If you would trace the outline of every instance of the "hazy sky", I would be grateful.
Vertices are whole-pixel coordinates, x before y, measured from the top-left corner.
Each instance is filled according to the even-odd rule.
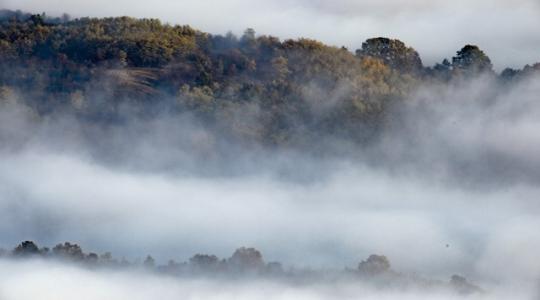
[[[199,29],[213,33],[224,33],[230,30],[240,34],[246,27],[253,27],[258,33],[275,35],[283,38],[310,37],[338,46],[344,45],[353,50],[360,47],[365,38],[380,36],[399,38],[419,51],[425,63],[430,65],[452,55],[467,43],[478,44],[487,52],[499,70],[505,66],[517,67],[540,61],[540,2],[536,0],[457,0],[453,1],[433,0],[356,0],[276,0],[272,1],[256,0],[230,0],[220,1],[198,0],[163,0],[143,1],[121,0],[112,1],[102,0],[87,1],[75,0],[0,0],[0,7],[55,14],[66,12],[74,16],[108,16],[127,15],[141,17],[156,17],[172,23],[189,24]]]

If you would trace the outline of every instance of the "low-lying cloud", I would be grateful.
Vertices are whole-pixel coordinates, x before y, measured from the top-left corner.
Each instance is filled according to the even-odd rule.
[[[261,250],[267,261],[281,261],[286,266],[325,268],[355,267],[360,260],[373,253],[388,255],[395,270],[444,279],[457,272],[492,290],[519,286],[525,294],[533,295],[540,279],[540,266],[536,258],[536,250],[540,245],[540,211],[537,167],[539,146],[534,138],[540,112],[538,77],[509,89],[501,88],[496,81],[485,78],[448,87],[428,87],[421,89],[402,106],[396,108],[398,119],[391,123],[380,141],[368,148],[344,148],[339,157],[292,150],[249,149],[218,140],[200,150],[200,136],[213,141],[211,129],[203,129],[188,117],[136,122],[132,125],[90,130],[74,119],[62,116],[40,119],[22,106],[8,103],[3,106],[2,153],[0,160],[0,243],[7,248],[28,239],[48,246],[63,241],[77,242],[84,248],[101,253],[111,251],[117,256],[137,260],[150,253],[163,263],[170,259],[185,261],[195,253],[211,253],[227,258],[239,246],[253,246]],[[107,283],[99,276],[81,271],[69,270],[97,285],[114,285],[121,296],[134,279],[123,279],[119,282]],[[189,283],[169,283],[169,279],[155,284],[165,284],[165,298],[176,293],[193,293],[194,299],[202,295],[190,290]],[[317,291],[292,289],[301,297],[323,299],[329,297]],[[3,293],[15,293],[22,283],[7,284],[2,279]],[[46,279],[41,268],[34,274],[26,274],[43,286]],[[231,293],[252,296],[255,290],[235,289]],[[148,286],[150,290],[163,291],[161,287]],[[58,289],[58,293],[70,293],[69,289]]]
[[[313,134],[296,144],[270,146],[225,134],[224,124],[211,125],[188,113],[167,113],[158,104],[175,100],[156,101],[154,115],[141,118],[128,107],[119,107],[120,122],[92,122],[61,111],[40,115],[23,103],[34,103],[15,93],[0,101],[0,247],[9,250],[26,239],[45,247],[68,241],[81,245],[84,250],[140,262],[150,253],[161,266],[171,259],[181,263],[200,252],[227,258],[240,246],[254,247],[262,252],[265,262],[280,261],[286,269],[335,273],[356,270],[359,262],[372,254],[387,255],[395,271],[407,278],[427,278],[447,283],[452,274],[463,275],[486,292],[470,295],[468,299],[538,299],[540,292],[540,261],[537,253],[540,246],[540,141],[537,134],[540,127],[540,76],[504,81],[491,75],[444,84],[424,83],[404,101],[388,107],[387,118],[381,118],[377,134],[364,144],[333,135]],[[280,0],[271,2],[238,0],[221,2],[156,0],[151,4],[121,0],[113,2],[6,0],[1,7],[82,16],[126,15],[161,18],[174,23],[187,23],[216,34],[230,29],[239,33],[248,26],[283,38],[304,36],[357,49],[366,38],[383,35],[398,38],[417,49],[428,65],[454,54],[448,49],[458,49],[466,43],[479,44],[501,68],[539,61],[540,4],[531,0],[510,1],[333,1]],[[353,279],[295,283],[265,278],[245,278],[238,280],[199,276],[176,277],[135,266],[131,269],[90,268],[49,259],[18,259],[3,257],[0,250],[0,299],[177,299],[357,299],[456,299],[459,295],[444,289],[382,289]],[[346,84],[330,92],[313,82],[302,87],[314,114],[331,111],[347,90]],[[262,109],[252,102],[227,113],[243,128],[259,128]],[[309,129],[300,126],[293,139]]]
[[[461,299],[460,295],[444,289],[427,290],[411,289],[381,290],[375,287],[356,282],[341,282],[316,284],[296,284],[264,280],[252,280],[247,283],[239,281],[197,278],[176,278],[139,272],[113,271],[92,271],[51,262],[35,261],[14,263],[0,260],[0,298],[5,299],[20,300],[40,298],[45,300],[54,299],[89,299],[93,300],[110,299],[133,299],[137,300],[162,299],[225,299],[298,299],[304,300],[341,299],[396,299],[436,299],[440,300]],[[519,291],[510,294],[504,291],[499,291],[495,293],[471,295],[466,299],[504,299],[510,295],[514,297],[529,296]]]

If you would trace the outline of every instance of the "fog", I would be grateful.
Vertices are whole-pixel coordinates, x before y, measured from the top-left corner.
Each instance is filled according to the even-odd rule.
[[[90,299],[94,300],[109,299],[134,299],[138,300],[161,299],[225,299],[299,299],[303,300],[328,299],[392,299],[435,299],[440,300],[461,299],[458,295],[446,290],[423,291],[414,289],[402,291],[386,291],[356,283],[348,282],[315,285],[303,284],[291,284],[266,280],[252,281],[248,284],[232,280],[192,279],[180,279],[137,272],[91,271],[64,265],[47,263],[38,261],[15,264],[0,260],[0,298],[5,299],[21,300],[38,298],[46,300],[53,299]],[[466,299],[504,299],[509,296],[516,299],[527,295],[517,291],[510,295],[504,293],[470,296]]]
[[[540,244],[540,172],[539,146],[537,130],[540,126],[540,78],[534,78],[509,87],[487,77],[468,82],[458,82],[445,86],[423,86],[403,104],[395,107],[396,120],[389,124],[381,138],[368,147],[360,147],[329,137],[321,137],[319,144],[339,152],[312,153],[303,149],[271,149],[220,139],[218,134],[188,115],[175,118],[166,115],[150,120],[139,120],[109,127],[92,126],[62,114],[41,118],[15,98],[2,104],[0,123],[0,245],[9,249],[25,239],[51,246],[64,241],[76,242],[86,249],[100,253],[112,251],[115,256],[139,261],[151,253],[161,264],[170,259],[185,261],[195,253],[210,253],[227,258],[239,246],[252,246],[262,251],[265,261],[279,261],[288,267],[326,269],[356,268],[358,262],[373,253],[387,255],[396,271],[447,281],[452,274],[462,274],[488,291],[490,299],[505,299],[512,290],[512,298],[531,299],[537,294],[540,281],[540,262],[537,255]],[[91,271],[49,262],[2,262],[0,268],[0,299],[67,299],[75,296],[90,299],[130,298],[135,299],[170,299],[183,295],[188,298],[306,299],[349,298],[359,295],[380,299],[410,298],[451,299],[456,295],[436,292],[374,292],[371,287],[343,282],[314,287],[287,285],[278,282],[254,281],[248,285],[201,279],[178,279],[134,272]],[[55,278],[55,288],[50,290],[51,278]]]
[[[250,27],[262,34],[270,34],[285,38],[309,37],[338,46],[345,46],[354,51],[369,37],[384,36],[399,39],[418,50],[428,66],[452,56],[466,44],[477,44],[488,53],[496,63],[495,67],[500,70],[507,66],[517,68],[540,59],[537,50],[540,46],[539,32],[540,24],[540,6],[537,0],[506,1],[502,0],[450,1],[404,0],[378,1],[369,0],[359,1],[346,0],[332,1],[280,0],[276,1],[248,1],[244,0],[212,1],[189,0],[184,1],[157,0],[152,2],[120,0],[112,2],[101,0],[93,1],[39,0],[1,0],[0,7],[60,15],[65,12],[77,17],[86,16],[110,16],[125,15],[141,17],[155,17],[173,23],[188,24],[205,31],[222,34],[229,30],[239,34],[246,28]]]

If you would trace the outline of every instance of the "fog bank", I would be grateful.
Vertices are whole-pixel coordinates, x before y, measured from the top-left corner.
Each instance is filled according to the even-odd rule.
[[[446,86],[424,86],[395,109],[395,118],[373,145],[363,146],[322,135],[318,142],[338,152],[312,153],[309,149],[271,148],[243,144],[221,139],[220,135],[188,116],[169,116],[102,127],[62,114],[38,116],[16,98],[2,103],[0,135],[0,245],[6,247],[29,239],[48,246],[64,241],[76,242],[85,248],[138,260],[151,253],[162,263],[170,259],[185,261],[195,253],[212,253],[226,258],[239,246],[252,246],[260,249],[268,261],[279,260],[287,266],[340,269],[355,265],[371,253],[388,255],[396,270],[443,280],[458,272],[496,294],[495,298],[504,299],[510,290],[529,296],[536,295],[540,278],[540,262],[536,257],[540,244],[539,161],[536,129],[540,126],[539,79],[533,78],[511,87],[501,85],[495,79],[481,78]],[[51,299],[65,298],[75,293],[93,299],[126,298],[145,299],[174,297],[179,294],[194,298],[224,297],[229,298],[285,298],[326,299],[337,293],[343,298],[351,298],[362,292],[367,297],[397,298],[392,292],[377,294],[347,286],[314,288],[280,287],[262,282],[252,286],[222,285],[218,282],[178,281],[126,274],[99,274],[58,266],[51,270],[41,264],[16,267],[3,262],[0,295],[7,299],[27,299],[43,292],[39,287],[22,292],[23,286],[47,287],[52,277],[66,283],[42,295]],[[419,299],[423,294],[400,294],[400,298]],[[448,300],[454,296],[436,294],[428,296]],[[90,282],[84,286],[72,285],[76,282]],[[270,291],[270,295],[260,295],[261,289]]]
[[[460,295],[444,289],[429,290],[411,289],[382,290],[372,286],[349,282],[325,283],[316,285],[304,284],[291,284],[260,280],[240,282],[230,280],[194,279],[180,279],[137,272],[127,272],[91,271],[63,265],[34,261],[23,263],[16,263],[0,260],[0,297],[11,300],[42,299],[69,299],[73,298],[98,300],[103,299],[134,299],[138,300],[157,299],[215,299],[303,299],[307,300],[324,299],[356,299],[360,296],[364,299],[437,299],[443,300],[464,299]],[[466,299],[505,299],[510,296],[515,299],[525,299],[530,296],[519,291],[511,292],[498,290],[487,294],[470,295]]]

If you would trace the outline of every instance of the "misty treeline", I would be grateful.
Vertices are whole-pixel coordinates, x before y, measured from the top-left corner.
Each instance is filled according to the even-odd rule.
[[[143,260],[130,261],[125,258],[120,259],[114,258],[109,251],[99,255],[93,252],[85,253],[78,244],[67,242],[58,244],[51,249],[47,247],[39,247],[34,241],[24,241],[9,251],[0,248],[0,259],[28,260],[33,259],[44,259],[67,263],[73,263],[79,266],[94,269],[100,268],[104,269],[135,270],[155,272],[161,274],[181,277],[208,276],[223,278],[245,279],[252,278],[282,279],[288,282],[304,283],[341,280],[358,280],[364,282],[372,283],[381,288],[403,288],[417,286],[424,288],[449,288],[461,294],[484,293],[481,288],[467,281],[465,277],[453,274],[448,282],[424,278],[414,274],[405,274],[394,271],[387,257],[383,255],[371,255],[365,260],[360,261],[356,268],[346,268],[340,271],[305,269],[292,267],[285,269],[280,262],[265,262],[260,251],[254,248],[242,247],[236,249],[230,257],[221,259],[211,254],[195,254],[186,262],[177,262],[171,259],[164,265],[159,265],[151,255],[147,255]]]
[[[205,126],[219,130],[222,135],[268,145],[310,145],[322,135],[342,137],[354,142],[365,142],[372,139],[396,118],[391,107],[404,102],[409,95],[425,84],[447,86],[483,76],[502,85],[513,85],[540,71],[540,64],[528,65],[521,70],[506,69],[499,74],[494,71],[489,57],[477,46],[466,45],[453,57],[433,66],[424,66],[418,52],[398,40],[383,38],[369,39],[356,51],[326,45],[318,41],[304,38],[283,41],[273,36],[257,36],[254,30],[248,28],[240,38],[232,34],[214,35],[185,26],[164,24],[155,19],[136,19],[128,17],[72,19],[68,16],[49,17],[44,14],[31,14],[3,9],[0,13],[0,97],[3,102],[17,102],[29,107],[38,118],[59,113],[67,113],[87,122],[114,124],[133,116],[148,119],[165,114],[172,116],[183,114],[194,116]]]

